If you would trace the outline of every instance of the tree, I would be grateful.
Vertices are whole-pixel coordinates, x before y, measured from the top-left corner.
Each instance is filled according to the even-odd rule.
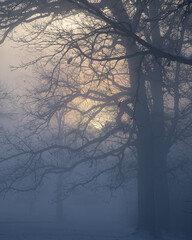
[[[0,138],[2,143],[3,134],[4,135],[9,124],[9,121],[11,121],[13,116],[15,113],[12,112],[12,105],[13,95],[6,88],[6,87],[1,84],[0,85]],[[6,119],[6,124],[5,122]]]
[[[133,149],[137,151],[138,174],[138,229],[160,232],[167,229],[169,224],[169,210],[167,168],[167,157],[171,146],[191,132],[191,125],[188,120],[192,110],[189,102],[190,80],[181,78],[181,72],[186,74],[191,69],[187,66],[192,65],[192,60],[188,55],[191,45],[189,24],[191,19],[191,1],[178,1],[172,5],[169,1],[111,1],[107,0],[95,1],[77,0],[61,1],[13,1],[3,1],[0,5],[2,12],[1,17],[2,43],[14,28],[22,24],[26,26],[33,22],[33,27],[25,28],[25,37],[17,37],[13,34],[14,39],[34,47],[43,53],[37,58],[24,66],[39,62],[50,67],[47,71],[49,73],[48,84],[42,83],[43,88],[34,92],[33,99],[37,106],[29,111],[38,122],[36,132],[49,124],[53,116],[63,108],[72,114],[78,114],[77,123],[73,130],[68,133],[71,139],[75,139],[79,143],[72,148],[71,142],[64,145],[55,144],[36,151],[24,150],[18,154],[22,155],[29,154],[36,160],[45,152],[55,149],[64,149],[76,155],[83,152],[83,156],[68,167],[60,168],[48,165],[44,167],[44,174],[52,171],[59,172],[67,172],[86,162],[92,165],[105,157],[111,157],[113,160],[110,166],[94,175],[96,177],[103,172],[117,170],[123,180],[126,174],[122,172],[122,164],[129,165],[129,161],[125,159],[128,153]],[[103,128],[90,135],[90,126],[94,121]],[[66,66],[74,69],[74,75],[70,77],[67,73]]]

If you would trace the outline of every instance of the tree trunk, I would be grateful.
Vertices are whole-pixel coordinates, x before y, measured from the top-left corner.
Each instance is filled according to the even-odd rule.
[[[169,206],[167,172],[166,162],[167,158],[167,150],[165,144],[164,117],[162,82],[161,72],[158,64],[154,62],[154,69],[150,75],[151,89],[153,100],[153,109],[150,111],[148,107],[148,100],[146,94],[146,88],[145,79],[140,68],[140,64],[141,58],[129,59],[129,66],[130,80],[133,94],[135,95],[135,116],[134,116],[138,129],[137,141],[138,173],[138,230],[146,230],[155,233],[160,233],[168,229],[169,225]]]
[[[137,225],[138,230],[146,230],[151,232],[154,233],[156,228],[155,215],[154,189],[154,167],[153,158],[154,160],[153,151],[153,144],[152,139],[149,133],[149,130],[147,126],[143,127],[139,132],[138,139],[137,151],[138,157],[138,180],[137,178],[138,186],[138,227]]]
[[[63,196],[62,191],[62,178],[63,178],[62,174],[59,174],[57,177],[57,182],[56,197],[56,214],[57,220],[62,221],[63,221],[64,217],[63,210],[63,198],[62,194]]]
[[[156,221],[156,231],[159,232],[164,231],[169,229],[169,203],[168,190],[167,167],[167,152],[168,154],[167,148],[165,145],[165,140],[164,117],[164,111],[163,88],[163,81],[160,64],[154,58],[153,69],[149,77],[150,79],[152,97],[153,101],[152,118],[151,116],[152,121],[153,139],[154,146],[155,174],[155,189],[154,187],[155,193],[155,199]],[[151,21],[151,34],[152,44],[155,46],[162,46],[159,25],[157,21]],[[149,16],[151,19],[155,18],[158,14],[161,7],[160,1],[151,1],[149,7]]]
[[[134,116],[133,116],[138,128],[137,141],[137,149],[138,171],[138,177],[137,181],[138,185],[138,227],[137,225],[138,230],[142,230],[149,231],[155,233],[156,226],[155,215],[155,207],[154,184],[154,148],[152,130],[150,115],[146,93],[145,80],[142,73],[140,63],[142,59],[137,57],[128,60],[129,66],[129,70],[131,87],[132,89],[133,99],[135,99],[134,108]],[[133,49],[133,45],[127,48],[130,55],[131,51],[136,51],[136,49]]]
[[[167,157],[167,151],[165,145],[164,116],[164,110],[161,71],[159,65],[155,62],[150,76],[151,90],[153,101],[153,108],[151,112],[148,107],[148,100],[146,94],[146,88],[145,79],[141,70],[141,65],[142,57],[128,58],[129,72],[129,79],[132,90],[132,99],[135,99],[134,110],[134,116],[133,116],[138,128],[137,143],[138,177],[138,230],[146,230],[155,233],[163,231],[167,229],[169,224],[168,184],[166,163]],[[152,20],[151,27],[151,37],[153,45],[158,45],[161,38],[158,22]],[[118,21],[129,22],[128,17],[123,9],[122,1],[119,1],[118,10],[120,9],[122,13],[121,15],[117,14],[117,9],[111,9]],[[131,42],[130,44],[125,38],[122,42],[128,54],[134,53],[138,51],[136,43]],[[150,19],[157,15],[160,5],[160,1],[151,1],[149,12],[150,12]]]
[[[153,106],[151,119],[152,123],[153,140],[154,148],[154,159],[155,163],[154,174],[155,178],[154,180],[155,188],[154,186],[155,194],[155,198],[156,220],[156,229],[158,232],[168,230],[169,226],[169,203],[168,190],[167,167],[167,146],[166,148],[165,143],[164,116],[163,102],[162,81],[160,66],[156,63],[154,63],[154,69],[151,75],[151,89],[153,101]]]

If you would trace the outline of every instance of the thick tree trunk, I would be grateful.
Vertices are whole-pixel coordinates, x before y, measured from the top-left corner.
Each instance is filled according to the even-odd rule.
[[[156,228],[155,215],[154,189],[154,156],[153,141],[151,129],[150,122],[148,118],[142,119],[141,118],[146,115],[144,108],[137,105],[139,113],[137,117],[138,117],[138,141],[137,145],[138,169],[138,181],[137,179],[138,185],[138,230],[146,230],[154,233]]]
[[[134,110],[134,118],[138,128],[137,144],[138,164],[138,230],[146,230],[155,233],[163,231],[167,229],[169,224],[168,184],[167,177],[167,170],[166,166],[167,152],[165,145],[164,116],[162,82],[161,71],[159,65],[155,62],[149,80],[151,83],[151,90],[153,101],[153,108],[150,112],[148,101],[146,94],[146,88],[145,79],[140,68],[141,68],[141,57],[136,57],[134,58],[128,59],[130,84],[132,89],[132,98],[135,99]],[[152,21],[151,26],[151,38],[154,45],[160,45],[160,30],[157,22]],[[123,10],[123,6],[120,0],[118,6],[119,9],[111,9],[114,15],[119,20],[117,21],[129,22],[129,18]],[[160,5],[160,0],[158,1],[151,1],[150,6],[150,18],[157,16]],[[123,44],[127,51],[127,54],[131,54],[138,51],[136,44],[123,39]],[[122,14],[121,15],[117,14],[117,10],[121,10]]]
[[[159,232],[163,231],[168,230],[169,226],[169,203],[168,190],[167,167],[167,148],[165,145],[165,135],[164,122],[163,95],[162,88],[163,90],[161,72],[160,68],[158,64],[154,62],[154,69],[151,75],[151,89],[153,101],[153,106],[151,119],[152,125],[153,138],[154,150],[154,160],[155,164],[154,173],[155,178],[154,181],[155,186],[154,188],[156,216],[156,231]]]
[[[154,70],[151,81],[152,82],[151,87],[153,98],[153,108],[152,112],[149,112],[144,79],[140,79],[138,94],[135,106],[135,118],[138,128],[138,141],[137,145],[138,161],[138,229],[147,230],[158,233],[167,230],[169,226],[169,206],[167,172],[166,162],[167,160],[167,152],[165,144],[164,117],[162,85],[162,79],[156,75],[161,76],[158,66],[155,66]]]
[[[131,88],[132,88],[133,100],[135,97],[134,110],[134,118],[138,128],[137,143],[137,149],[138,171],[138,177],[137,181],[138,185],[138,227],[137,225],[138,230],[142,230],[149,231],[155,233],[156,228],[155,213],[155,207],[154,184],[154,148],[152,130],[150,115],[146,93],[145,84],[145,80],[142,74],[140,63],[141,59],[137,58],[133,58],[128,61],[129,65],[129,69]],[[126,50],[130,53],[132,50],[135,51],[132,46]]]
[[[154,58],[153,69],[149,77],[150,79],[152,97],[153,101],[152,118],[151,116],[152,121],[153,139],[154,146],[155,176],[155,189],[154,187],[155,193],[155,198],[156,220],[156,231],[159,232],[164,231],[169,229],[169,203],[168,190],[167,167],[167,148],[165,145],[165,140],[164,117],[164,111],[163,88],[163,81],[160,64]],[[161,41],[161,37],[159,25],[157,21],[151,21],[151,37],[153,45],[158,47],[162,45]],[[151,19],[156,18],[158,14],[161,7],[161,2],[160,1],[151,1],[149,7],[149,15]]]
[[[129,60],[129,66],[130,80],[133,94],[135,95],[135,116],[134,116],[138,129],[137,143],[138,165],[138,230],[146,230],[155,233],[160,233],[168,229],[169,225],[169,207],[168,192],[167,169],[166,165],[167,157],[167,150],[165,144],[164,116],[162,84],[162,79],[160,69],[158,64],[154,62],[154,69],[150,75],[151,89],[153,100],[153,109],[149,111],[148,104],[148,100],[146,94],[146,88],[145,79],[142,74],[139,64],[141,59],[136,58]]]

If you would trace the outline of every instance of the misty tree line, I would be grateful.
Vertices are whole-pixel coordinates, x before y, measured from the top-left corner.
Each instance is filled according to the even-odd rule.
[[[182,164],[191,169],[191,161],[169,161],[178,145],[191,146],[192,126],[191,83],[192,67],[191,47],[192,21],[192,2],[188,0],[172,1],[130,0],[57,0],[13,1],[5,0],[0,2],[0,23],[1,45],[8,37],[13,41],[37,52],[36,56],[16,68],[29,68],[33,66],[36,70],[37,84],[33,87],[22,97],[24,103],[25,115],[24,123],[14,135],[3,138],[1,164],[8,166],[1,181],[2,189],[26,191],[36,189],[42,182],[45,176],[49,174],[67,174],[79,168],[83,168],[86,175],[84,179],[76,177],[73,183],[66,184],[65,195],[79,187],[84,186],[107,174],[109,183],[108,187],[112,190],[117,188],[126,183],[131,176],[136,175],[138,188],[138,229],[156,232],[168,230],[170,225],[169,216],[169,176],[179,169]],[[35,178],[33,185],[19,186],[23,179],[27,179],[34,174]]]

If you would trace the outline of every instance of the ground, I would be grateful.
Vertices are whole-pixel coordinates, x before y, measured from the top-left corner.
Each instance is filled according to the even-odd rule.
[[[84,232],[76,229],[65,229],[64,223],[48,222],[26,222],[0,222],[0,240],[154,240],[156,239],[145,233],[123,232],[102,232],[96,233],[92,231]],[[171,236],[165,236],[161,239],[166,240],[190,240],[191,238],[186,236],[178,235],[173,235]]]

